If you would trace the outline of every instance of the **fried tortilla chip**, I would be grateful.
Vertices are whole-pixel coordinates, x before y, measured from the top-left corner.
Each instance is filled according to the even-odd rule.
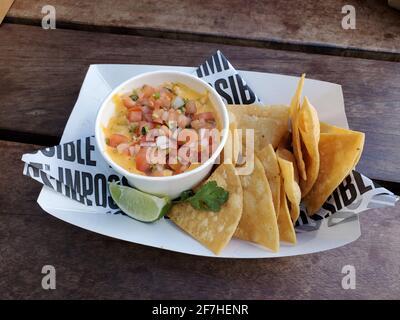
[[[219,212],[205,211],[196,210],[188,202],[180,203],[174,205],[169,215],[170,219],[181,228],[197,240],[216,254],[219,254],[223,248],[227,245],[234,233],[239,223],[243,209],[243,194],[240,180],[236,173],[234,166],[230,164],[222,164],[216,169],[206,182],[211,181],[216,181],[218,185],[229,192],[229,198],[222,208]]]
[[[293,150],[300,176],[303,180],[307,180],[307,177],[302,153],[300,136],[299,127],[299,116],[301,100],[301,95],[303,88],[304,84],[305,74],[302,74],[295,94],[292,99],[290,106],[291,127],[292,131],[292,136]]]
[[[343,134],[348,134],[351,130],[339,127],[329,124],[322,122],[320,122],[320,133],[324,133]],[[354,163],[354,167],[355,167],[359,160],[361,156],[362,152],[360,152],[358,156],[355,160]]]
[[[241,152],[241,142],[237,128],[237,121],[235,120],[230,126],[229,128],[232,141],[232,145],[233,151],[232,149],[233,161],[234,165],[238,161],[240,152]],[[233,114],[232,117],[234,117]]]
[[[320,122],[320,133],[337,133],[348,134],[349,130],[344,128],[338,127],[322,122]],[[361,156],[362,152],[360,152],[358,156],[355,160],[353,168],[354,167],[355,167],[359,160]]]
[[[260,150],[270,144],[275,148],[277,147],[282,138],[288,130],[289,111],[287,106],[269,106],[247,105],[228,105],[228,111],[234,114],[237,124],[237,128],[242,130],[249,129],[254,129],[254,146],[255,150]]]
[[[299,184],[299,175],[298,170],[295,159],[293,153],[288,150],[281,147],[279,147],[276,152],[276,155],[286,160],[291,162],[293,164],[294,174],[294,178],[297,184]]]
[[[300,179],[300,186],[303,198],[310,191],[318,176],[320,159],[319,158],[319,153],[318,146],[320,135],[320,126],[318,116],[316,111],[309,101],[307,97],[305,97],[303,104],[298,116],[298,126],[300,133],[302,149],[302,154],[305,166],[307,180]]]
[[[329,124],[322,122],[320,122],[320,133],[333,133],[340,134],[338,133],[347,134],[349,130],[344,128],[334,126],[334,125]]]
[[[279,234],[276,215],[274,208],[271,191],[262,165],[259,159],[255,155],[254,162],[254,169],[251,175],[240,176],[240,180],[242,184],[243,192],[243,213],[237,229],[234,236],[240,239],[250,241],[259,244],[276,252],[279,250]]]
[[[287,131],[283,136],[280,141],[277,148],[284,149],[290,149],[292,145],[292,137],[291,132]]]
[[[294,161],[291,161],[290,158],[291,153],[287,150],[283,149],[278,149],[276,154],[280,168],[281,174],[283,180],[285,192],[287,197],[290,202],[290,213],[292,221],[296,222],[298,218],[300,213],[300,209],[301,193],[299,185],[296,181],[295,172],[295,165]]]
[[[274,150],[271,144],[256,153],[263,166],[271,191],[276,215],[279,216],[280,208],[280,201],[281,179],[280,170],[277,158]]]
[[[290,214],[288,207],[283,181],[282,181],[281,185],[280,202],[280,212],[278,216],[278,225],[280,241],[283,241],[292,244],[296,244],[296,235],[293,223]]]
[[[318,177],[311,190],[303,200],[310,215],[316,213],[327,199],[338,186],[342,182],[355,166],[360,158],[363,149],[365,137],[363,133],[330,126],[321,125],[321,129],[328,133],[321,133],[319,143],[320,167]]]

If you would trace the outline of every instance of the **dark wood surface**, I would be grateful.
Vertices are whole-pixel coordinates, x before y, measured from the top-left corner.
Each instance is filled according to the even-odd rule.
[[[39,24],[43,16],[40,9],[45,5],[54,5],[57,13],[57,23],[61,26],[75,27],[136,34],[174,38],[200,38],[206,36],[214,40],[299,50],[297,49],[350,54],[352,49],[359,55],[361,50],[367,55],[390,59],[400,58],[390,53],[400,53],[400,12],[388,6],[386,0],[327,0],[323,1],[301,0],[267,1],[235,0],[231,1],[211,0],[200,1],[192,0],[174,0],[160,1],[156,0],[138,1],[114,0],[111,5],[109,0],[90,0],[83,2],[64,0],[16,0],[8,16],[8,21],[22,21]],[[356,11],[356,30],[344,30],[340,24],[344,16],[341,12],[343,5],[353,5]],[[336,49],[350,49],[345,52]]]
[[[366,133],[365,151],[359,165],[359,170],[372,178],[390,181],[400,182],[400,160],[398,153],[400,144],[400,63],[294,52],[258,48],[183,41],[66,30],[45,31],[38,27],[5,24],[0,29],[0,60],[7,63],[0,64],[0,97],[0,128],[9,132],[15,131],[36,135],[57,137],[61,135],[79,92],[82,81],[90,64],[107,63],[165,64],[172,65],[195,66],[203,62],[205,58],[220,48],[236,67],[242,69],[296,75],[306,72],[307,77],[342,84],[347,114],[351,128]],[[32,142],[32,137],[27,136],[25,141]],[[18,112],[14,111],[17,104]]]
[[[400,207],[365,212],[360,216],[362,235],[356,242],[335,250],[297,257],[270,259],[240,260],[205,258],[175,253],[116,240],[75,227],[46,214],[35,202],[42,185],[22,175],[23,164],[20,160],[23,153],[57,143],[77,97],[85,74],[90,64],[103,63],[129,63],[195,66],[220,48],[238,69],[298,75],[306,71],[307,77],[342,84],[350,128],[366,132],[366,144],[359,170],[398,192],[400,188],[400,62],[400,12],[388,8],[384,0],[356,1],[328,0],[323,2],[299,1],[229,1],[166,1],[109,1],[16,0],[0,31],[0,299],[88,298],[143,299],[203,298],[212,299],[360,299],[400,299],[400,270]],[[45,31],[40,28],[41,8],[45,4],[56,5],[58,30]],[[341,8],[345,4],[354,4],[357,11],[357,30],[344,31],[340,28]],[[44,291],[41,286],[41,267],[47,264],[55,265],[57,272],[57,291]],[[357,273],[356,290],[344,290],[341,286],[343,265],[354,265]]]
[[[399,233],[400,223],[400,208],[367,211],[361,215],[362,235],[356,242],[335,250],[304,256],[270,259],[239,260],[205,258],[171,252],[111,239],[70,225],[44,213],[35,201],[40,188],[39,183],[21,175],[23,165],[20,161],[21,154],[40,147],[12,142],[0,142],[0,162],[3,168],[8,168],[2,175],[0,182],[0,289],[0,299],[19,298],[57,298],[79,299],[83,298],[142,299],[287,299],[358,299],[363,298],[394,299],[400,297],[399,273],[400,241]],[[47,264],[54,265],[57,271],[57,288],[53,291],[46,291],[41,288],[41,267]],[[344,265],[354,265],[356,269],[356,290],[345,290],[341,288],[342,275],[341,270]]]

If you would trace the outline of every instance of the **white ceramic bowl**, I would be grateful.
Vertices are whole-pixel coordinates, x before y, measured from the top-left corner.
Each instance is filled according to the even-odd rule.
[[[145,192],[161,195],[167,195],[173,198],[179,197],[180,193],[193,187],[203,180],[209,173],[218,156],[221,152],[228,138],[228,133],[229,119],[227,110],[225,105],[218,93],[208,84],[204,81],[192,75],[175,71],[158,71],[141,74],[126,81],[117,87],[109,94],[100,107],[96,120],[95,134],[97,146],[106,161],[119,173],[127,178],[129,184]],[[118,93],[127,93],[146,84],[153,86],[157,86],[169,82],[176,82],[181,83],[200,93],[209,92],[209,97],[215,109],[219,114],[222,124],[223,129],[220,144],[208,160],[200,166],[192,170],[177,175],[164,177],[154,177],[135,174],[128,171],[114,162],[106,152],[105,136],[102,128],[107,126],[110,119],[114,114],[116,108],[111,98]]]

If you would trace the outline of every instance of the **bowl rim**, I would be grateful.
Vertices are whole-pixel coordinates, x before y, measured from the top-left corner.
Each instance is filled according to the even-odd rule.
[[[229,133],[229,117],[227,108],[221,97],[212,86],[205,81],[191,74],[179,71],[171,70],[161,70],[157,71],[146,72],[132,77],[117,85],[106,97],[101,104],[97,112],[95,124],[95,140],[101,154],[108,164],[119,173],[124,176],[131,178],[135,178],[150,181],[158,181],[162,182],[178,180],[201,172],[210,165],[215,163],[216,160],[222,151],[227,141]],[[100,124],[100,116],[107,103],[111,100],[113,96],[125,86],[131,82],[146,76],[158,75],[156,74],[166,74],[177,75],[189,78],[199,83],[214,96],[221,107],[215,111],[222,113],[221,115],[223,119],[222,138],[216,150],[204,163],[193,169],[176,175],[161,177],[142,175],[130,172],[113,161],[108,155],[100,140],[100,132],[101,128]]]

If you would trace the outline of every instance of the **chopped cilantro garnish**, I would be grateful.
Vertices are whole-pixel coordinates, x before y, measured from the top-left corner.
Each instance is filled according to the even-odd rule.
[[[142,135],[146,135],[149,130],[150,129],[146,126],[143,126],[141,130],[141,133]]]
[[[135,92],[134,94],[130,95],[130,97],[133,101],[137,101],[139,97],[138,96]]]
[[[229,192],[217,185],[216,181],[210,181],[205,184],[195,193],[191,190],[188,190],[181,193],[180,197],[172,203],[186,202],[186,201],[190,203],[192,207],[198,210],[201,210],[217,212],[221,210],[221,206],[228,200],[229,196]]]
[[[194,192],[191,190],[186,190],[181,193],[178,201],[181,202],[185,201],[190,198],[194,196]]]

